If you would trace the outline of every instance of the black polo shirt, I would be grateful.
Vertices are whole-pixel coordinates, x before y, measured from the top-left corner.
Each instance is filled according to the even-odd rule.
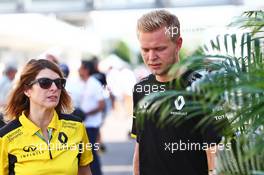
[[[167,120],[168,124],[164,127],[157,126],[157,121],[165,114],[160,111],[156,112],[151,119],[145,119],[143,127],[139,129],[136,122],[138,112],[136,110],[144,108],[148,105],[148,100],[142,103],[142,99],[150,94],[156,93],[160,94],[168,90],[182,90],[191,85],[192,82],[201,77],[198,73],[189,71],[182,76],[179,81],[175,80],[171,82],[162,83],[157,81],[154,75],[150,75],[142,80],[134,86],[133,96],[134,108],[134,114],[132,130],[132,136],[136,137],[139,144],[139,152],[140,174],[143,175],[208,175],[207,159],[205,149],[211,146],[213,146],[220,142],[221,138],[212,125],[202,129],[194,129],[198,122],[201,120],[202,116],[198,116],[185,121],[179,125],[175,125],[172,120]],[[180,94],[167,99],[165,102],[169,104],[168,112],[171,119],[178,117],[188,117],[188,112],[184,111],[184,107],[191,99],[185,94]]]

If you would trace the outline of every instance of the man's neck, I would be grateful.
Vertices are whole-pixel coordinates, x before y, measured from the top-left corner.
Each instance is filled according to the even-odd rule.
[[[83,79],[85,82],[91,77],[89,75],[87,76]]]
[[[161,75],[155,75],[156,80],[159,82],[168,82],[172,80],[173,80],[173,76],[165,75],[159,76]]]
[[[156,80],[160,82],[169,82],[175,79],[178,79],[179,78],[187,71],[185,67],[181,67],[183,68],[178,69],[173,72],[169,71],[165,74],[161,75],[155,75]]]

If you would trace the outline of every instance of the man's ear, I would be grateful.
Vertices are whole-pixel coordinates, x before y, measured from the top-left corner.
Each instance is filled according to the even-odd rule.
[[[182,37],[179,36],[179,37],[176,42],[177,48],[179,51],[182,46],[183,41]]]

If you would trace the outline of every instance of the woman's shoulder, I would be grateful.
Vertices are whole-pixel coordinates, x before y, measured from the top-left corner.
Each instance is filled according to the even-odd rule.
[[[80,117],[70,114],[65,114],[61,113],[63,114],[59,114],[59,119],[62,120],[71,121],[75,122],[82,123],[82,119]]]
[[[5,135],[9,135],[8,134],[22,126],[22,125],[19,120],[18,118],[16,119],[11,121],[7,124],[1,128],[0,129],[0,137],[4,137]]]

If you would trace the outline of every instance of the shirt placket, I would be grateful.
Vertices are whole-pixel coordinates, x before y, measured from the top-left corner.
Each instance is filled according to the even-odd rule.
[[[51,160],[52,159],[52,155],[50,147],[50,142],[52,138],[52,130],[53,132],[52,128],[48,128],[48,140],[46,140],[42,134],[38,131],[35,133],[37,136],[47,144],[49,152],[49,156]]]

